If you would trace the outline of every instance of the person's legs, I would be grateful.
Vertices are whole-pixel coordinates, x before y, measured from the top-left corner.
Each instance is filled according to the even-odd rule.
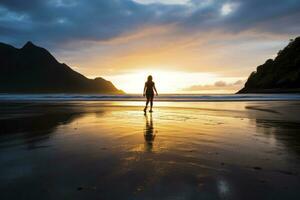
[[[147,96],[146,105],[144,109],[144,112],[146,112],[149,102],[149,98]]]
[[[150,100],[150,112],[152,112],[153,102],[153,97],[151,97]]]

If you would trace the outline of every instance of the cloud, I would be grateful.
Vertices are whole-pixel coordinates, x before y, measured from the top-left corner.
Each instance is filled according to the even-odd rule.
[[[245,82],[245,80],[238,80],[235,82],[231,84],[234,85],[239,85],[239,86],[244,84]]]
[[[238,32],[248,30],[264,31],[281,34],[288,33],[299,33],[300,7],[300,1],[288,0],[284,1],[280,0],[217,0],[208,0],[202,1],[194,0],[181,4],[166,4],[162,1],[154,1],[158,3],[142,4],[129,0],[109,0],[105,1],[91,0],[87,1],[83,0],[27,0],[25,4],[19,0],[1,0],[0,5],[1,12],[0,39],[4,37],[7,42],[12,42],[19,45],[25,42],[24,40],[34,40],[43,44],[54,45],[58,45],[62,43],[75,42],[79,40],[95,41],[104,41],[119,37],[120,35],[133,32],[144,27],[175,24],[180,34],[183,31],[187,33],[197,31],[201,32],[219,30],[230,32]]]
[[[246,77],[257,66],[286,45],[289,39],[300,33],[300,2],[296,0],[194,0],[185,1],[172,0],[172,2],[163,0],[68,0],[25,0],[0,0],[0,41],[20,47],[29,40],[50,50],[61,62],[65,62],[73,67],[77,67],[79,72],[90,77],[134,73],[138,70],[158,70],[212,73],[222,77]],[[222,88],[214,85],[208,87]]]
[[[189,0],[133,0],[133,1],[144,4],[154,4],[152,3],[161,4],[185,4],[189,2]]]
[[[219,81],[215,82],[214,86],[219,87],[223,87],[227,86],[227,83],[223,81]]]
[[[220,80],[221,81],[217,81],[213,84],[203,85],[193,85],[189,87],[182,89],[182,91],[191,92],[198,92],[204,90],[222,90],[222,91],[226,90],[231,91],[235,91],[242,88],[242,87],[245,82],[245,80],[236,80],[238,81],[228,83],[224,81]]]

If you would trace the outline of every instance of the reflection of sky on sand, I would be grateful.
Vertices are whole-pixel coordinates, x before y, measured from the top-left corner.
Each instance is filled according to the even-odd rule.
[[[0,188],[8,191],[25,190],[24,185],[34,182],[36,187],[48,187],[49,191],[44,193],[36,192],[42,198],[53,192],[69,191],[74,199],[87,196],[77,196],[76,188],[81,187],[91,193],[92,197],[100,195],[109,199],[144,199],[149,196],[153,199],[172,199],[176,198],[187,199],[201,198],[216,199],[247,199],[247,194],[252,198],[266,197],[264,189],[273,187],[271,197],[298,196],[295,192],[300,185],[298,177],[294,174],[299,173],[299,158],[294,143],[287,142],[288,138],[283,135],[279,135],[280,131],[297,131],[299,127],[283,126],[279,121],[281,115],[260,109],[266,105],[250,103],[205,103],[183,108],[181,104],[158,105],[152,114],[148,113],[144,115],[140,106],[101,104],[90,103],[75,103],[76,112],[72,114],[72,121],[59,117],[45,140],[36,140],[40,135],[32,135],[25,137],[19,135],[1,140],[0,147],[1,180]],[[25,148],[34,140],[36,146],[46,147],[29,150]],[[40,184],[41,176],[48,183]],[[271,125],[274,120],[282,126]],[[268,123],[262,121],[268,119]],[[251,110],[245,107],[250,106]]]

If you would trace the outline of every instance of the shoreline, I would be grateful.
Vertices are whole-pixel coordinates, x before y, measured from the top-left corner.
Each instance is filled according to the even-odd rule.
[[[162,94],[154,98],[155,101],[160,102],[237,102],[241,101],[245,102],[250,101],[300,101],[300,94],[225,94],[221,95],[213,94]],[[122,101],[145,101],[145,97],[141,95],[134,94],[122,95],[96,95],[64,94],[39,94],[17,95],[12,95],[8,94],[4,95],[2,94],[0,97],[0,102],[19,101],[47,101],[51,102],[60,101],[103,101],[107,102]]]

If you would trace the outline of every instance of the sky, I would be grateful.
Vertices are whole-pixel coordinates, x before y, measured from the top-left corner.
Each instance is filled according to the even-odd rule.
[[[268,59],[276,56],[278,51],[288,44],[289,40],[300,35],[300,0],[88,0],[0,0],[0,41],[21,48],[28,40],[47,49],[62,63],[66,63],[75,70],[90,78],[103,77],[113,82],[118,88],[130,93],[141,93],[146,79],[149,74],[153,75],[159,93],[233,93],[242,87],[249,74]]]

